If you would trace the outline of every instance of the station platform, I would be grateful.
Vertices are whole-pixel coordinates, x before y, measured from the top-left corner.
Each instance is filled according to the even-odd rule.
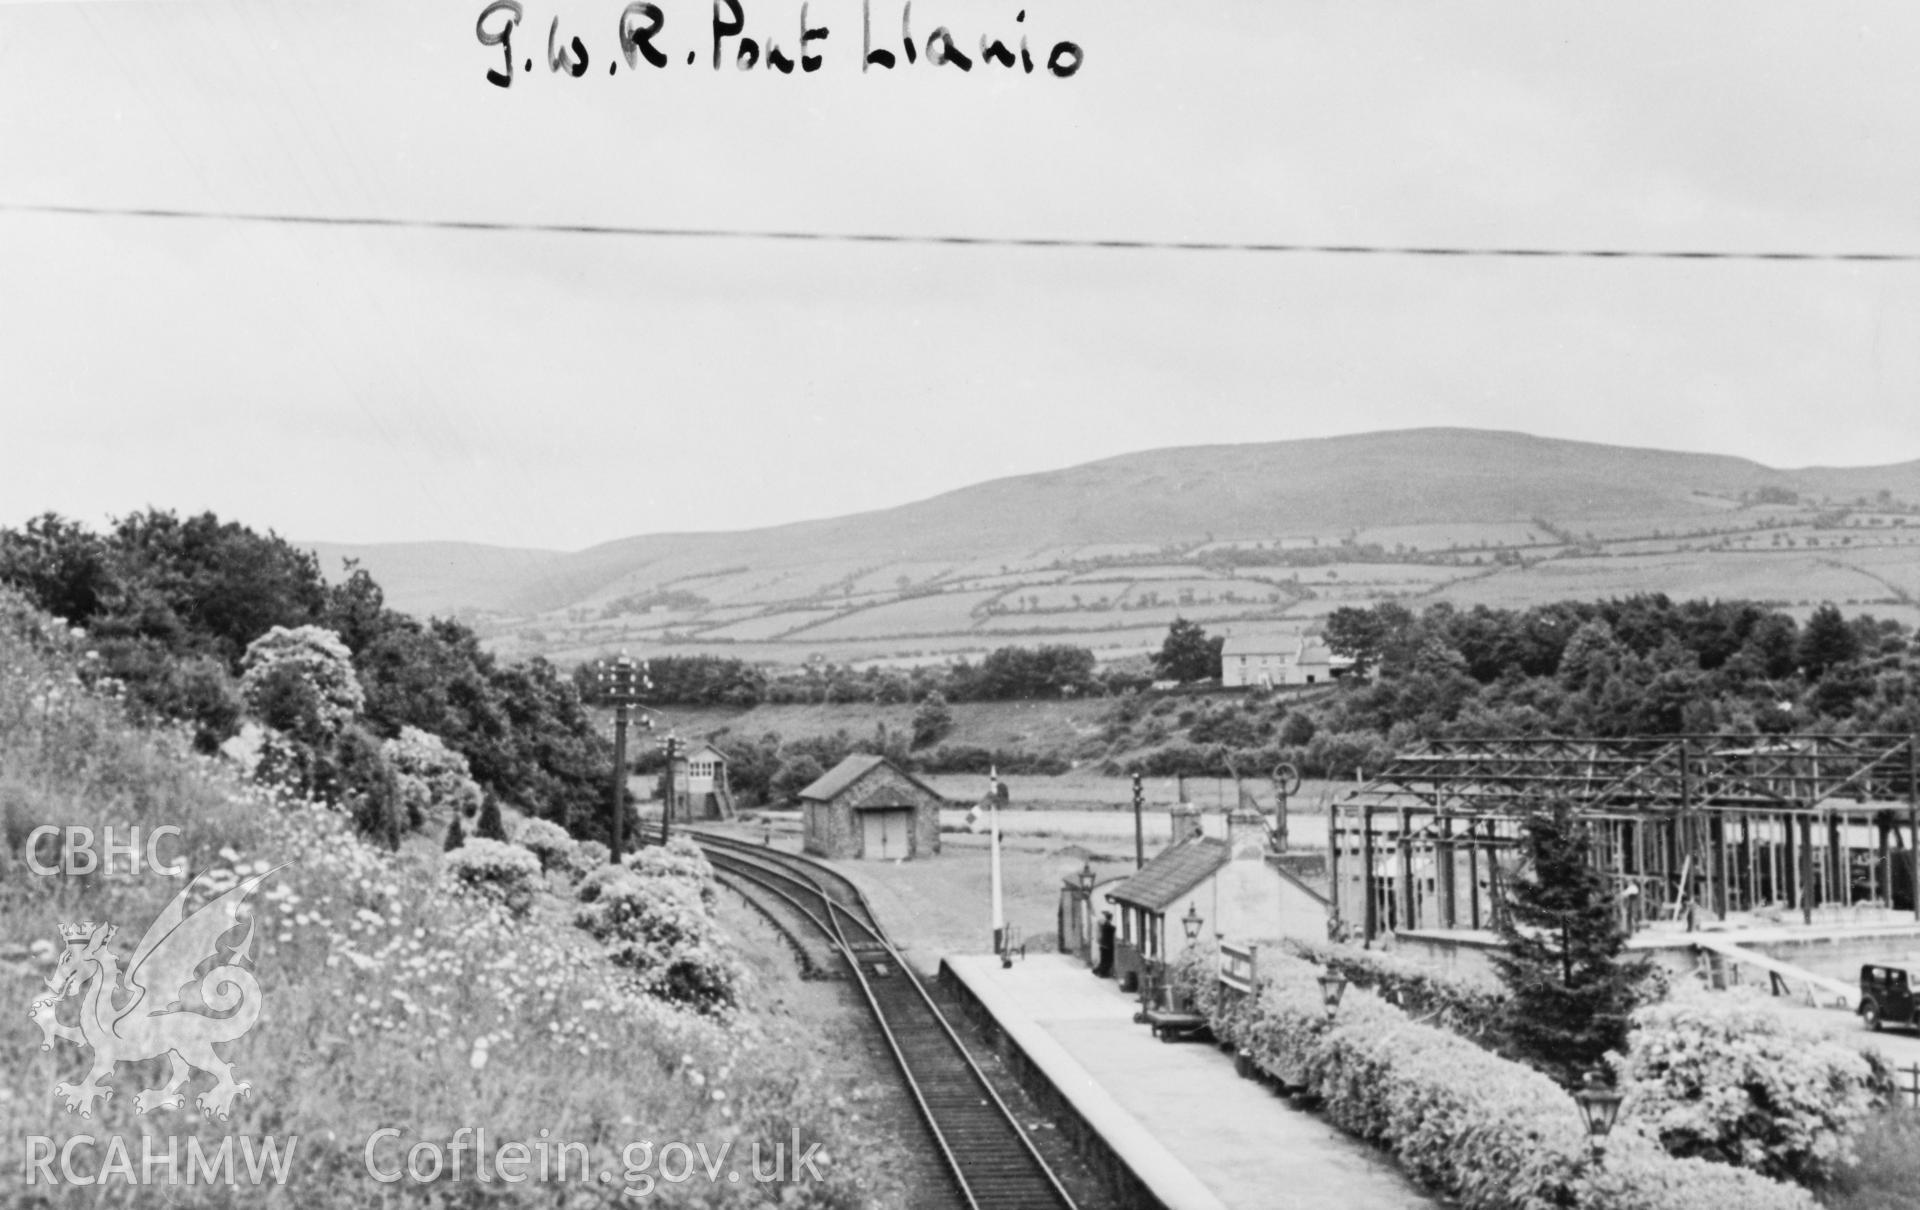
[[[1162,1043],[1132,1018],[1138,1004],[1112,981],[1094,978],[1085,964],[1067,955],[1034,955],[1003,969],[992,955],[948,956],[942,965],[958,992],[971,998],[995,1021],[1006,1040],[1041,1074],[1166,1210],[1384,1210],[1403,1207],[1440,1207],[1445,1203],[1420,1189],[1387,1157],[1254,1081],[1237,1077],[1231,1056],[1213,1044]]]

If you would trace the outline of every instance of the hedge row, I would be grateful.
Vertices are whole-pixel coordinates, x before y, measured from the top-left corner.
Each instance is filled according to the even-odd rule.
[[[1313,964],[1283,955],[1263,959],[1259,993],[1228,1007],[1209,994],[1218,956],[1202,947],[1190,947],[1189,958],[1175,970],[1175,983],[1206,1006],[1216,1035],[1247,1052],[1257,1064],[1321,1100],[1328,1117],[1340,1127],[1391,1152],[1422,1183],[1473,1210],[1815,1210],[1807,1192],[1725,1164],[1669,1156],[1647,1130],[1623,1120],[1597,1164],[1589,1153],[1577,1107],[1567,1093],[1545,1076],[1493,1054],[1453,1033],[1409,1020],[1406,1014],[1363,988],[1350,991],[1335,1018],[1325,1014]]]
[[[1423,1019],[1498,1050],[1506,995],[1504,988],[1492,978],[1450,973],[1382,951],[1357,949],[1350,946],[1290,939],[1282,944],[1288,953],[1343,976],[1353,987],[1369,989],[1413,1017]]]

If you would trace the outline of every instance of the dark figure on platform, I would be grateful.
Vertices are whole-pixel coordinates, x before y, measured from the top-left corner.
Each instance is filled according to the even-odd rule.
[[[1102,920],[1098,929],[1098,960],[1093,973],[1098,977],[1105,978],[1111,977],[1114,957],[1116,929],[1110,912],[1102,912]]]

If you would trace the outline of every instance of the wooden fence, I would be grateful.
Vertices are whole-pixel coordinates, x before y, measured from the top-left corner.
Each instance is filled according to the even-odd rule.
[[[1909,1109],[1920,1109],[1920,1063],[1894,1068],[1896,1076],[1902,1078],[1898,1091]]]

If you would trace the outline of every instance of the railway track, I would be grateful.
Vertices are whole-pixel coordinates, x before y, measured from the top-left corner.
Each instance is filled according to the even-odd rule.
[[[972,1210],[1076,1210],[1073,1201],[904,960],[887,939],[861,892],[851,881],[817,862],[723,836],[695,831],[694,837],[719,876],[754,903],[769,914],[793,941],[794,921],[802,921],[834,949],[849,978],[859,986],[937,1149],[961,1205]]]

